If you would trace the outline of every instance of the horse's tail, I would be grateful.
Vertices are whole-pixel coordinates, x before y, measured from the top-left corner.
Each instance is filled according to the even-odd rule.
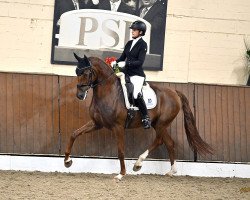
[[[204,156],[207,154],[213,154],[213,150],[207,143],[203,141],[199,134],[196,126],[194,117],[192,112],[190,108],[188,100],[184,94],[179,91],[176,90],[177,93],[180,98],[182,103],[182,107],[184,115],[184,125],[188,141],[190,147],[193,151],[197,151],[199,154]]]

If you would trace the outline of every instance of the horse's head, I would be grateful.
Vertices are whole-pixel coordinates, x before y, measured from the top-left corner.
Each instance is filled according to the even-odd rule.
[[[88,90],[91,88],[94,82],[94,71],[92,67],[91,63],[88,58],[84,55],[84,57],[82,58],[78,56],[74,53],[74,55],[78,62],[76,69],[76,71],[75,71],[78,78],[77,91],[76,97],[77,96],[80,100],[84,100],[86,98]]]

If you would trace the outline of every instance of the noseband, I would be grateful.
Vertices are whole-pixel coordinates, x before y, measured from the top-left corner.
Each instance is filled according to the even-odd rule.
[[[85,70],[89,70],[91,72],[88,75],[88,80],[86,84],[77,84],[77,88],[80,89],[82,88],[80,87],[88,87],[87,91],[88,90],[91,88],[93,88],[104,82],[111,77],[114,73],[113,71],[107,78],[100,81],[96,83],[95,82],[94,80],[93,82],[93,77],[96,73],[94,69],[93,70],[92,65],[90,62],[90,65],[86,67],[82,68],[79,68],[77,65],[76,72],[77,76],[81,76],[83,75]]]
[[[90,72],[88,75],[88,80],[86,84],[77,84],[77,88],[80,89],[82,88],[80,87],[88,87],[88,89],[91,88],[95,87],[94,86],[93,76],[95,73],[94,69],[93,71],[91,64],[90,66],[83,68],[76,67],[78,68],[76,68],[76,72],[77,76],[82,76],[86,70],[89,70]]]

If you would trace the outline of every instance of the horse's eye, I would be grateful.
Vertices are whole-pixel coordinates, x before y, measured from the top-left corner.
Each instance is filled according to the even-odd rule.
[[[75,71],[77,76],[81,76],[83,74],[84,70],[82,69],[76,68],[76,70]]]
[[[77,84],[77,88],[80,89],[84,86],[81,84]]]

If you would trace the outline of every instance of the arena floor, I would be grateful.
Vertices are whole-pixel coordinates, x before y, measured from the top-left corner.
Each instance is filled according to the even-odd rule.
[[[229,199],[250,200],[250,179],[230,178],[207,178],[191,177],[187,176],[183,177],[172,177],[156,175],[128,175],[124,177],[122,181],[117,182],[113,179],[114,175],[92,174],[55,173],[27,172],[5,171],[0,171],[0,200],[31,199],[69,200],[96,199],[109,199],[113,200],[122,199],[147,199],[154,200],[165,199],[178,200],[188,199],[197,200],[203,199],[216,200]]]

